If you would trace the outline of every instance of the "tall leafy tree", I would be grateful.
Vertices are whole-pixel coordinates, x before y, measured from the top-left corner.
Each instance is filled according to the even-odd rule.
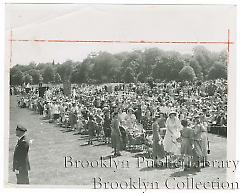
[[[153,68],[152,72],[152,76],[154,79],[158,79],[163,80],[167,78],[168,74],[170,71],[170,65],[169,65],[167,56],[163,56],[158,58],[157,58],[155,66]]]
[[[61,83],[61,75],[60,77],[59,73],[56,73],[54,78],[54,82],[57,84]]]
[[[29,74],[25,74],[24,79],[24,83],[26,84],[30,83],[28,84],[31,84],[33,83],[33,79],[31,75]]]
[[[201,67],[202,69],[203,77],[206,78],[208,74],[209,70],[212,66],[214,61],[213,57],[214,55],[208,50],[203,46],[197,46],[193,49],[194,57],[194,58],[198,63]]]
[[[127,69],[127,67],[133,68],[131,69],[133,70],[135,75],[137,75],[141,72],[143,71],[142,65],[143,67],[143,61],[144,63],[143,58],[142,51],[140,50],[136,50],[128,54],[124,61],[122,62],[121,69],[121,73],[124,74],[126,69]]]
[[[195,73],[197,78],[200,80],[204,79],[203,78],[203,75],[202,68],[199,64],[197,60],[194,58],[192,58],[189,62],[190,65],[193,69]]]
[[[168,61],[167,62],[168,67],[168,71],[164,72],[166,73],[166,75],[165,79],[172,80],[178,80],[179,78],[179,73],[180,71],[183,67],[185,62],[184,61],[180,53],[178,52],[172,51],[168,51],[170,52],[167,52]]]
[[[61,80],[62,82],[69,81],[76,83],[92,83],[115,82],[135,82],[133,81],[147,82],[147,78],[151,77],[155,80],[178,80],[182,78],[179,73],[187,63],[193,69],[197,79],[204,80],[208,78],[226,77],[227,55],[226,49],[220,52],[211,52],[202,46],[198,46],[193,49],[193,54],[181,54],[175,51],[164,51],[157,48],[150,48],[143,50],[135,50],[131,52],[123,52],[115,54],[111,54],[106,52],[91,53],[81,62],[73,62],[72,60],[68,60],[61,64],[53,62],[44,63],[40,63],[37,65],[34,61],[27,65],[16,64],[10,71],[10,83],[15,85],[20,84],[24,81],[24,74],[28,74],[32,76],[32,83],[36,84],[43,81],[47,83]]]
[[[30,69],[32,70],[27,71],[28,74],[32,76],[33,81],[31,82],[34,84],[38,84],[39,82],[40,77],[40,73],[39,70],[34,69]]]
[[[215,62],[213,66],[211,68],[208,74],[208,79],[213,79],[222,78],[227,79],[227,66],[224,64],[220,62]]]
[[[10,85],[20,85],[22,84],[24,80],[24,76],[23,71],[22,73],[19,69],[12,67],[14,68],[10,69]]]
[[[89,55],[87,58],[83,60],[83,61],[79,66],[78,64],[77,69],[78,75],[77,82],[81,83],[85,83],[89,81],[88,80],[92,78],[91,76],[92,72],[91,74],[94,65],[92,60],[93,60]]]
[[[49,83],[54,81],[54,71],[52,66],[49,66],[45,68],[42,75],[43,77],[43,82],[45,83]]]
[[[120,61],[111,54],[106,52],[100,52],[93,60],[93,65],[94,63],[92,70],[93,78],[97,80],[99,82],[108,82],[108,81],[112,82],[114,78],[117,74],[120,68]]]
[[[150,76],[154,67],[159,61],[160,58],[163,57],[164,57],[165,53],[161,50],[157,48],[147,48],[149,49],[145,49],[145,50],[142,55],[143,55],[144,63],[142,70],[142,71],[145,75],[145,77]]]
[[[135,82],[135,75],[133,69],[131,67],[127,67],[127,68],[123,76],[123,79],[125,83],[131,83]]]
[[[68,60],[66,61],[62,64],[58,65],[56,68],[56,72],[61,76],[61,80],[64,81],[69,81],[71,77],[73,70],[73,66],[74,64],[72,60]]]
[[[186,67],[185,65],[179,73],[180,79],[183,80],[191,80],[191,81],[196,79],[196,76],[194,71],[192,67],[188,65],[186,65]]]

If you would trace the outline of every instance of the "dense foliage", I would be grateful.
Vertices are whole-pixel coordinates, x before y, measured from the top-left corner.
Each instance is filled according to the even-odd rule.
[[[124,82],[128,83],[133,82],[146,82],[150,78],[156,81],[167,80],[201,80],[221,78],[227,78],[227,54],[225,50],[221,52],[211,52],[202,46],[198,46],[193,49],[193,55],[181,54],[175,51],[164,51],[157,48],[150,48],[143,50],[135,50],[131,52],[125,52],[114,54],[105,52],[91,53],[81,62],[75,62],[71,60],[68,60],[61,64],[53,62],[51,63],[41,63],[37,64],[33,62],[27,65],[16,65],[10,69],[10,85],[19,85],[25,83],[38,84],[39,82],[50,83],[59,83],[70,80],[73,83],[96,83],[119,82]]]

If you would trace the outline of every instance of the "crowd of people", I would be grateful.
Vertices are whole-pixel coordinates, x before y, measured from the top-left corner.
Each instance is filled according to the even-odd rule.
[[[22,87],[11,88],[11,94],[19,94],[18,105],[22,108],[28,108],[38,113],[50,122],[70,130],[74,130],[81,134],[88,134],[88,144],[91,145],[97,140],[107,144],[111,144],[114,149],[114,156],[120,156],[122,150],[128,150],[137,146],[144,147],[151,155],[154,160],[162,159],[166,155],[182,155],[185,165],[186,165],[186,157],[192,156],[194,161],[197,157],[203,159],[207,159],[207,153],[209,144],[207,134],[212,128],[226,128],[227,124],[227,81],[223,79],[217,79],[215,80],[190,82],[164,81],[160,83],[150,84],[145,83],[92,85],[73,85],[71,95],[68,96],[64,95],[64,89],[59,86],[51,86],[46,91],[43,97],[39,97],[39,91],[38,87],[32,87],[26,91],[26,89]]]

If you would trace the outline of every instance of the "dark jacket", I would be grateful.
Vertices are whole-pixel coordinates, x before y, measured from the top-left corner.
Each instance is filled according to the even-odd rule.
[[[25,136],[23,136],[23,137],[19,139],[17,144],[15,148],[13,159],[13,171],[18,170],[22,170],[26,171],[30,170],[30,166],[28,154],[29,148],[29,142]]]

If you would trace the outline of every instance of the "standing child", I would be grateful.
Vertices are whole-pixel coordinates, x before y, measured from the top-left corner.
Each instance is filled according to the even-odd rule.
[[[112,123],[111,138],[112,147],[114,148],[114,156],[121,156],[120,152],[121,146],[121,134],[119,126],[120,125],[119,123],[118,114],[116,111],[113,115]]]
[[[181,135],[181,154],[183,157],[184,171],[190,169],[191,163],[191,159],[193,155],[193,131],[189,126],[188,128],[188,124],[187,120],[182,120],[181,123],[183,127],[184,128],[180,131]]]
[[[110,112],[108,109],[105,113],[103,127],[104,133],[105,143],[109,144],[111,141],[111,117]]]
[[[201,123],[200,116],[198,115],[197,114],[194,118],[194,140],[193,142],[194,146],[193,153],[194,169],[195,167],[196,171],[200,171],[201,170],[200,163],[202,163],[204,161],[203,158],[202,139],[202,135],[203,125]]]
[[[98,108],[96,112],[95,118],[96,122],[96,130],[97,140],[103,140],[101,139],[103,136],[103,123],[102,112],[100,108]]]
[[[95,135],[95,128],[96,126],[93,115],[91,115],[90,114],[89,119],[87,123],[87,127],[89,138],[88,144],[90,145],[94,144],[92,142],[93,138]]]

